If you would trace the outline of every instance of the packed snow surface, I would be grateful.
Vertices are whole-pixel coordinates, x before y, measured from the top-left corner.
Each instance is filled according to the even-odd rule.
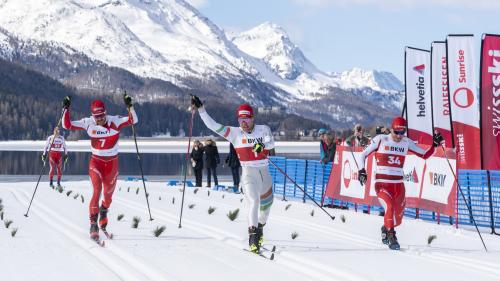
[[[397,229],[402,251],[392,251],[380,242],[380,229],[382,217],[343,210],[326,209],[337,218],[333,221],[314,205],[295,201],[282,201],[280,195],[276,195],[271,215],[265,230],[266,246],[277,245],[275,261],[267,260],[243,250],[247,245],[246,205],[242,195],[199,188],[196,193],[194,188],[186,188],[182,228],[178,228],[181,197],[180,187],[168,187],[165,182],[147,182],[153,221],[149,220],[142,183],[118,181],[109,215],[110,221],[108,228],[115,236],[113,240],[106,240],[104,249],[98,246],[88,238],[88,202],[92,193],[89,181],[77,181],[63,182],[64,192],[59,193],[49,188],[47,181],[41,181],[28,217],[24,216],[36,182],[0,182],[0,194],[5,219],[14,221],[8,228],[0,227],[0,259],[2,280],[236,280],[285,280],[289,281],[318,280],[500,280],[500,237],[483,233],[489,252],[485,252],[476,233],[472,231],[405,218],[403,225]],[[165,225],[167,230],[158,238],[152,235],[153,228]],[[236,221],[230,221],[226,215],[237,208],[242,209]],[[141,217],[138,229],[130,228],[133,216]],[[426,243],[430,235],[438,236],[430,246]],[[18,228],[17,236],[11,237],[12,228]],[[207,214],[210,206],[217,208],[213,214]],[[296,239],[290,238],[293,232],[299,233]],[[121,221],[116,220],[119,214],[125,215]]]

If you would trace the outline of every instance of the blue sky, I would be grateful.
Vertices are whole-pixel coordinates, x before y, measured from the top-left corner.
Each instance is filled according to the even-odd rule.
[[[428,50],[432,41],[444,40],[447,34],[457,33],[462,34],[475,34],[478,57],[481,33],[500,33],[500,0],[321,0],[187,0],[203,14],[223,29],[237,32],[249,29],[266,21],[273,22],[283,27],[292,39],[302,50],[308,58],[322,70],[339,72],[355,67],[391,71],[401,80],[403,76],[403,64],[404,46],[411,46]]]

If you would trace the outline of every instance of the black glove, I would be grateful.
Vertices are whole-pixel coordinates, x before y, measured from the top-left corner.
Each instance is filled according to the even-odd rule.
[[[69,96],[65,96],[62,102],[62,104],[63,108],[68,109],[70,107],[71,103],[71,97]]]
[[[436,132],[433,136],[433,146],[436,147],[440,146],[440,145],[443,140],[443,136],[438,132]]]
[[[265,146],[263,143],[255,143],[252,150],[255,153],[260,153],[264,150]]]
[[[365,169],[364,168],[358,171],[358,179],[362,187],[366,182],[367,180],[367,174]]]
[[[132,100],[131,96],[126,93],[124,93],[123,97],[125,105],[129,108],[132,107]]]
[[[63,157],[63,161],[66,163],[69,159],[69,155],[65,154]]]
[[[197,108],[199,108],[203,106],[203,104],[199,98],[195,95],[191,95],[191,104]]]
[[[47,158],[47,155],[46,154],[42,154],[41,158],[42,162],[45,162]]]

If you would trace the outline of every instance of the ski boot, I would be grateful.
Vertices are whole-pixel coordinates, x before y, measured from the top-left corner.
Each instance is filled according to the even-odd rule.
[[[258,234],[257,231],[258,231],[256,227],[254,226],[248,228],[249,236],[249,248],[250,252],[252,252],[258,254],[260,251]]]
[[[97,222],[98,215],[97,214],[90,217],[90,238],[96,241],[100,240],[99,239],[99,231],[98,227]]]
[[[106,230],[107,224],[108,224],[108,220],[107,216],[108,208],[105,208],[102,204],[99,209],[99,227],[104,230]]]
[[[55,188],[52,180],[51,180],[49,184],[49,185],[53,190]]]
[[[381,227],[381,232],[382,242],[383,244],[388,245],[389,243],[388,235],[388,231],[386,227],[384,226]]]
[[[258,245],[259,249],[263,246],[264,239],[263,232],[263,227],[266,225],[264,224],[258,223],[257,232],[258,241]]]
[[[59,181],[57,184],[56,191],[59,191],[57,192],[62,193],[63,192],[63,188],[60,183]]]
[[[391,250],[399,250],[400,248],[400,246],[397,239],[395,230],[393,229],[392,229],[387,232],[387,236],[389,243],[388,245]]]

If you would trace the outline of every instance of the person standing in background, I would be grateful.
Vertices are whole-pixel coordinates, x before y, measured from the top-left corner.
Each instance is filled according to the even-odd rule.
[[[190,154],[190,157],[192,165],[196,180],[196,187],[200,187],[202,186],[202,182],[203,160],[203,155],[204,151],[203,149],[203,145],[199,140],[195,140],[193,146],[193,148]]]
[[[323,128],[322,128],[320,129],[319,129],[318,133],[320,141],[320,161],[326,157],[327,157],[327,149],[325,140],[325,136],[327,132],[327,130]]]
[[[333,162],[335,156],[336,150],[336,145],[334,136],[329,134],[325,134],[324,136],[326,148],[326,153],[325,157],[321,159],[321,163],[323,164],[327,164],[328,163]]]
[[[238,156],[234,147],[232,143],[230,143],[230,151],[227,157],[226,158],[225,162],[231,169],[233,179],[234,189],[235,193],[240,191],[239,187],[240,181],[240,169],[241,165]]]
[[[215,143],[212,139],[207,139],[205,142],[204,150],[205,154],[205,167],[207,171],[207,187],[211,187],[211,175],[213,174],[215,186],[218,186],[218,181],[216,168],[219,163],[220,163],[220,158],[217,147]]]
[[[361,124],[356,124],[354,128],[354,134],[349,137],[346,141],[346,145],[353,147],[366,147],[370,142],[370,141],[364,134],[364,130]]]

